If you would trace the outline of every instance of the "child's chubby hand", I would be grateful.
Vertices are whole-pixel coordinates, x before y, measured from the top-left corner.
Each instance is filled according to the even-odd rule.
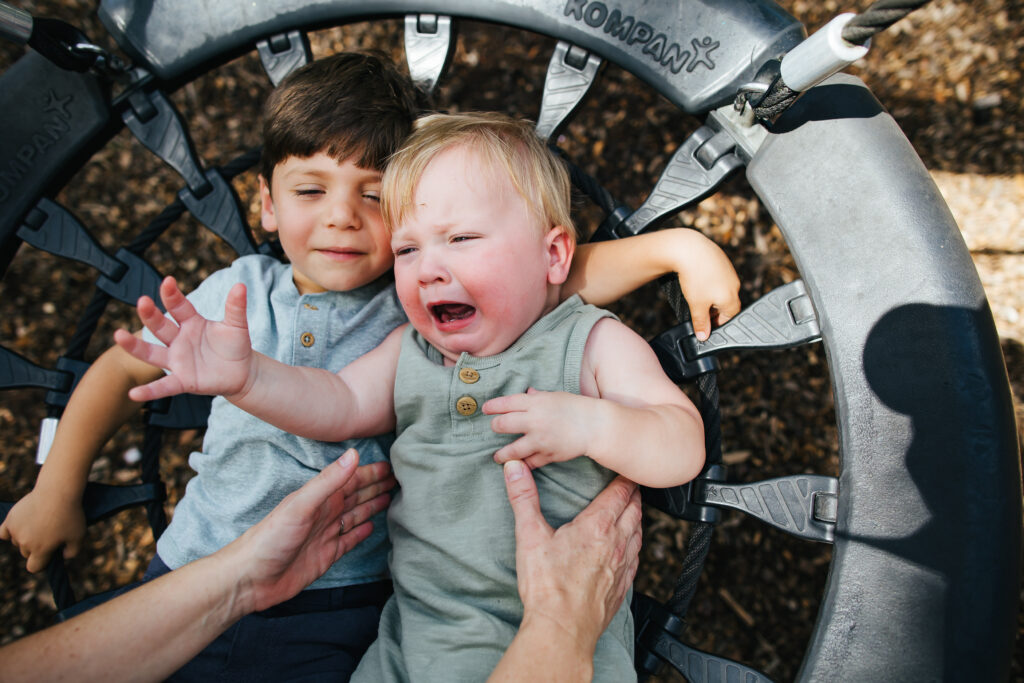
[[[0,528],[0,540],[10,541],[26,559],[27,570],[34,573],[44,569],[49,563],[52,555],[60,546],[64,546],[63,556],[67,558],[76,557],[85,534],[86,520],[79,500],[72,500],[68,497],[35,489],[13,506]]]
[[[521,460],[533,470],[550,463],[566,461],[585,454],[588,449],[588,438],[593,431],[588,417],[587,404],[595,399],[568,393],[539,391],[531,388],[524,394],[515,394],[492,399],[484,403],[481,412],[495,416],[491,422],[491,428],[495,433],[524,434],[520,438],[496,451],[493,459],[500,464],[513,460]]]
[[[740,280],[730,260],[717,244],[696,230],[675,230],[670,233],[676,243],[669,245],[668,256],[678,264],[675,268],[683,295],[687,300],[695,333],[702,342],[708,338],[713,326],[720,326],[736,315],[741,307],[739,298]]]
[[[243,393],[251,381],[253,355],[247,326],[245,285],[237,284],[229,291],[225,304],[224,319],[218,322],[208,320],[198,313],[177,287],[174,277],[166,277],[160,285],[161,300],[173,320],[166,318],[148,296],[141,297],[137,306],[139,317],[146,327],[164,346],[147,342],[123,330],[116,331],[114,337],[117,344],[137,359],[167,370],[169,374],[155,381],[131,389],[128,396],[135,401],[146,401],[182,393],[231,396]]]

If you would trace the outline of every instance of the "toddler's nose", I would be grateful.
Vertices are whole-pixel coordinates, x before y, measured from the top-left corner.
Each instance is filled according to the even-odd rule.
[[[418,263],[418,278],[421,285],[428,285],[434,283],[448,281],[449,277],[448,271],[440,259],[435,256],[429,249],[424,249],[421,253]]]

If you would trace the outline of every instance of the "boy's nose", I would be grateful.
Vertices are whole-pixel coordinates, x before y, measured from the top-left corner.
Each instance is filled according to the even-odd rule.
[[[336,201],[331,204],[327,217],[327,226],[332,228],[349,229],[359,229],[361,225],[358,214],[348,201]]]

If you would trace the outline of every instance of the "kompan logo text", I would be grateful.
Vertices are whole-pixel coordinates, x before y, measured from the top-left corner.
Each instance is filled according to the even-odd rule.
[[[716,66],[711,58],[711,52],[719,47],[720,43],[707,36],[700,40],[695,38],[691,40],[688,48],[683,48],[676,42],[671,42],[665,33],[656,33],[654,27],[629,15],[624,16],[619,9],[611,9],[603,2],[583,0],[567,0],[563,13],[594,28],[603,28],[604,32],[631,46],[642,45],[642,53],[658,64],[669,68],[676,75],[685,67],[689,74],[700,64],[711,70]]]

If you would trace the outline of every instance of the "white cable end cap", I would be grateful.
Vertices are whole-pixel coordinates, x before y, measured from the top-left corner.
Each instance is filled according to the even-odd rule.
[[[870,45],[855,45],[842,38],[842,30],[857,15],[853,13],[845,13],[837,16],[824,26],[785,55],[780,66],[780,76],[787,87],[798,92],[805,91],[827,77],[838,72],[867,54]]]

